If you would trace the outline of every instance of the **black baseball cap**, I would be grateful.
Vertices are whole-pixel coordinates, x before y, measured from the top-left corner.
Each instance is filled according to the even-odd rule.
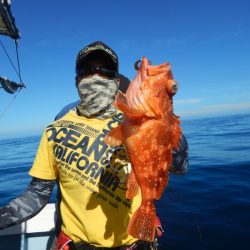
[[[117,72],[118,72],[119,63],[118,62],[118,57],[116,53],[108,46],[104,43],[100,41],[96,41],[86,46],[82,49],[80,51],[77,56],[76,61],[76,73],[78,73],[79,68],[80,68],[91,59],[98,56],[100,58],[106,62],[111,69]]]
[[[100,41],[96,41],[86,46],[81,50],[79,52],[76,59],[76,75],[78,75],[78,73],[85,64],[94,57],[102,58],[106,63],[107,61],[108,66],[118,73],[119,81],[120,79],[119,90],[120,90],[125,93],[129,85],[130,81],[128,78],[123,75],[119,73],[119,63],[117,54],[108,46],[104,43]]]

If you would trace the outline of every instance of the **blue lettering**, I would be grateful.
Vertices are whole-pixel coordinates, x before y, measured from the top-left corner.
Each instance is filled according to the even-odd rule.
[[[98,171],[98,164],[94,162],[91,162],[89,166],[85,172],[85,174],[89,174],[89,173],[91,169],[91,173],[90,176],[93,177],[94,177],[94,174],[95,176],[97,169]]]
[[[53,127],[52,127],[48,129],[47,130],[48,141],[54,140],[53,139],[56,135],[57,134],[57,130]],[[48,134],[51,133],[51,135]]]
[[[69,158],[67,163],[71,165],[73,161],[74,162],[77,162],[79,155],[79,153],[75,152],[74,151],[71,155],[70,160]]]
[[[54,142],[59,143],[63,140],[65,135],[67,134],[67,130],[66,128],[62,128],[57,131],[57,129],[53,127],[51,127],[51,128],[47,130],[47,133],[51,132],[53,133],[49,136],[48,137],[48,141],[49,141],[53,140]]]
[[[60,159],[62,156],[64,149],[62,146],[58,145],[54,147],[54,154],[57,159]]]
[[[86,156],[82,156],[78,159],[76,167],[80,170],[84,170],[88,167],[89,163],[89,161],[87,157]]]
[[[84,154],[89,156],[91,154],[87,154],[87,150],[89,142],[89,138],[88,136],[84,136],[82,140],[75,146],[75,149],[79,149],[77,148],[81,149],[83,155]]]
[[[101,176],[105,169],[103,167],[99,167],[98,171],[97,171],[93,177],[95,179],[96,179],[100,176]]]
[[[86,153],[89,157],[93,151],[94,153],[94,158],[96,162],[99,162],[105,151],[107,150],[108,146],[102,141],[100,140],[104,138],[104,135],[102,134],[100,134],[95,140],[89,149]]]
[[[75,143],[77,142],[77,138],[79,138],[81,134],[80,133],[73,130],[69,130],[66,136],[63,141],[63,145],[70,148],[74,149],[76,148]],[[72,144],[73,143],[75,144]]]

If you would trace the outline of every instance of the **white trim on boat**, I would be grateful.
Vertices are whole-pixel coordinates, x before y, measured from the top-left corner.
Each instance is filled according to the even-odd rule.
[[[4,250],[8,249],[15,250],[49,250],[51,245],[54,238],[55,220],[55,204],[47,204],[43,210],[38,214],[34,217],[29,220],[18,225],[13,226],[2,230],[0,230],[0,242],[1,242],[0,246],[0,250]],[[3,246],[5,248],[1,248]]]

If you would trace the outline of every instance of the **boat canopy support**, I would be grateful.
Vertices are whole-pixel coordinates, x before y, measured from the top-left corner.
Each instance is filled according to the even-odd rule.
[[[21,82],[22,83],[17,83],[8,79],[5,77],[0,76],[0,89],[2,88],[7,92],[11,94],[14,94],[17,90],[25,87],[25,85]]]
[[[2,34],[10,37],[13,39],[17,40],[20,38],[20,34],[18,29],[15,23],[15,19],[12,14],[11,12],[10,5],[10,0],[0,0],[0,34]]]
[[[18,83],[0,75],[0,89],[4,89],[7,92],[11,94],[15,93],[19,88],[20,90],[25,86],[23,82],[22,83],[20,68],[18,49],[18,39],[20,39],[20,35],[19,30],[16,25],[15,23],[15,19],[11,12],[11,1],[9,0],[0,0],[0,35],[3,35],[8,36],[14,40],[15,42],[16,51],[18,68],[16,68],[13,62],[4,46],[2,42],[0,40],[0,44],[9,60],[19,79],[19,83]]]

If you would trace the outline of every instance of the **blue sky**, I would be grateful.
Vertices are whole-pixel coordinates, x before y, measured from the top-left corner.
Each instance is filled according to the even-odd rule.
[[[38,134],[51,122],[62,107],[78,98],[74,82],[75,73],[74,71],[76,55],[82,47],[96,40],[102,40],[116,51],[120,60],[120,72],[132,79],[136,73],[133,67],[134,62],[143,56],[147,56],[155,65],[167,61],[171,63],[175,79],[179,82],[180,88],[174,99],[174,112],[184,120],[189,118],[250,112],[250,19],[249,14],[250,0],[156,0],[152,1],[146,0],[76,0],[68,1],[64,0],[22,1],[12,0],[11,8],[22,36],[19,43],[19,52],[22,77],[28,89],[21,91],[5,113],[0,118],[0,138],[9,135],[24,135],[34,133]],[[3,50],[0,47],[0,74],[14,80],[18,80]],[[0,115],[13,99],[13,95],[0,91]],[[11,57],[15,60],[15,48],[13,42],[9,37],[0,36]]]

